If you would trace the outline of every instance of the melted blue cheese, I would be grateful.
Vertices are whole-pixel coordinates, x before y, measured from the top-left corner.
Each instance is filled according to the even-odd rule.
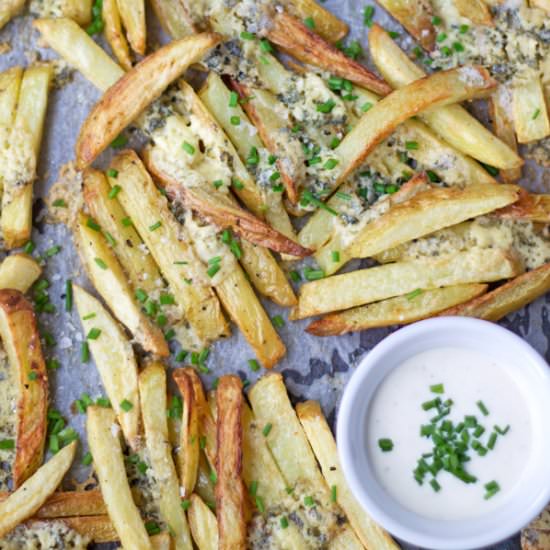
[[[91,542],[90,538],[80,534],[71,528],[61,520],[51,520],[49,521],[39,521],[28,524],[24,524],[20,525],[0,540],[0,547],[4,550],[55,550],[69,548],[76,550],[85,550]]]
[[[0,348],[0,440],[16,440],[16,427],[17,419],[16,412],[17,390],[16,392],[17,384],[14,374],[14,370],[10,366],[8,358],[3,348]],[[13,461],[15,457],[15,450],[4,449],[0,449],[0,490],[5,491],[9,489]]]

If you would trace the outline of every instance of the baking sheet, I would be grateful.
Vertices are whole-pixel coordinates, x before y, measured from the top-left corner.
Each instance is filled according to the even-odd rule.
[[[44,275],[51,283],[50,296],[58,311],[53,315],[40,315],[40,325],[56,339],[56,345],[46,349],[47,358],[57,358],[61,364],[60,370],[49,372],[52,403],[79,432],[85,441],[84,416],[75,414],[70,405],[85,391],[94,397],[104,393],[94,363],[82,364],[80,358],[80,343],[83,337],[76,312],[64,312],[64,283],[68,277],[89,289],[90,285],[83,275],[68,231],[64,226],[45,223],[46,210],[43,199],[52,183],[56,181],[59,167],[73,159],[75,138],[82,122],[100,94],[77,72],[69,82],[51,93],[41,158],[38,170],[39,177],[35,187],[35,227],[33,238],[39,253],[55,245],[62,245],[61,252],[48,260]],[[343,387],[361,358],[393,329],[379,329],[339,337],[319,338],[308,335],[303,329],[309,322],[305,320],[286,324],[279,330],[288,350],[286,357],[274,369],[283,373],[293,400],[315,399],[320,401],[329,420],[333,424]],[[246,362],[254,356],[241,334],[234,328],[233,336],[212,346],[208,364],[213,373],[203,379],[208,385],[216,377],[230,372],[254,382],[263,372],[252,373]],[[508,317],[501,324],[523,337],[550,361],[550,336],[549,296],[540,299],[523,310]],[[36,51],[40,59],[54,59],[56,55],[36,43],[37,35],[30,26],[31,17],[19,17],[0,32],[0,42],[10,42],[12,50],[0,56],[0,70],[19,64],[25,65],[36,59]],[[359,40],[366,50],[368,29],[361,23],[365,3],[357,0],[340,1],[330,0],[323,4],[350,24],[350,37]],[[531,189],[540,192],[550,190],[550,170],[542,171],[530,162],[525,171],[524,184]],[[402,30],[377,6],[375,20],[395,30]],[[279,314],[286,320],[286,310],[264,300],[267,311],[272,316]],[[153,44],[166,41],[153,21],[149,41]],[[494,548],[501,550],[519,550],[519,541],[517,537]],[[84,480],[90,470],[76,465],[72,473],[77,480]],[[399,40],[405,46],[410,45],[410,39],[403,34]],[[80,447],[80,456],[88,450],[85,444]]]

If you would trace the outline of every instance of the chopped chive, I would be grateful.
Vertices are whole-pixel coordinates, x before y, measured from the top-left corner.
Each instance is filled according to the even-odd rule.
[[[208,268],[206,272],[207,272],[208,276],[212,278],[213,277],[218,273],[221,268],[222,267],[218,264],[213,264]]]
[[[256,371],[260,370],[260,365],[256,359],[249,359],[248,362],[249,368],[254,372],[258,372]]]
[[[176,361],[180,362],[184,361],[188,354],[188,351],[186,350],[180,350],[176,356],[176,358],[175,356]]]
[[[335,503],[336,501],[337,503],[337,487],[336,485],[332,485],[331,488],[331,502]]]
[[[88,466],[93,462],[93,458],[91,453],[89,452],[87,452],[83,457],[81,462],[82,462],[83,465]]]
[[[96,340],[101,334],[102,330],[94,327],[88,332],[87,339],[90,340]]]
[[[439,33],[436,38],[436,42],[440,43],[443,42],[447,39],[447,34],[443,32],[441,33]]]
[[[104,260],[101,259],[96,257],[94,260],[97,265],[102,269],[105,270],[107,269],[107,265]]]
[[[541,109],[539,108],[537,108],[533,114],[532,119],[533,120],[537,119],[539,116],[541,112]]]
[[[407,300],[412,300],[418,296],[422,294],[423,290],[418,288],[407,294],[405,296]]]
[[[495,446],[497,439],[498,435],[497,432],[492,432],[489,438],[487,445],[488,449],[493,450]]]
[[[126,412],[128,412],[133,408],[133,404],[129,401],[126,399],[125,399],[120,402],[120,408]]]
[[[506,435],[508,432],[510,428],[510,427],[508,424],[505,428],[501,428],[495,424],[494,429],[499,435]]]
[[[148,535],[155,535],[161,533],[161,529],[159,525],[154,521],[146,521],[145,523],[145,527]]]
[[[168,293],[162,293],[159,298],[160,304],[165,305],[170,305],[175,304],[175,299],[173,295]]]
[[[121,134],[115,138],[110,144],[111,148],[118,149],[123,147],[127,144],[128,140],[124,135]]]
[[[186,141],[183,142],[182,147],[185,151],[187,153],[190,155],[194,155],[195,153],[195,148],[193,145]]]
[[[371,102],[365,102],[361,107],[361,111],[366,112],[370,110],[373,106],[374,104]]]
[[[90,355],[88,341],[87,343],[86,341],[82,343],[81,348],[81,361],[85,363],[89,361]]]
[[[304,19],[304,23],[306,26],[307,27],[312,30],[315,29],[315,22],[313,18],[312,17],[308,17]]]
[[[483,401],[482,402],[481,400],[476,403],[478,407],[484,416],[488,416],[489,414],[489,412]]]
[[[115,169],[109,169],[107,172],[107,176],[111,178],[117,178],[119,172]],[[112,198],[111,196],[110,198]],[[112,189],[111,190],[112,192]],[[109,194],[110,196],[110,193]]]
[[[325,102],[318,104],[317,104],[316,108],[317,112],[320,112],[326,114],[330,113],[333,109],[336,104],[334,100],[330,99]]]
[[[430,484],[433,489],[435,492],[439,492],[441,490],[441,486],[440,485],[437,481],[436,479],[432,479],[431,481],[430,479]]]
[[[496,168],[490,165],[484,163],[480,163],[491,176],[496,177],[499,175],[499,170]]]
[[[229,100],[228,106],[229,104],[229,107],[236,107],[238,104],[238,96],[237,92],[231,90]]]
[[[158,221],[153,224],[154,225],[149,226],[149,231],[154,231],[161,227],[162,223],[161,221]]]
[[[252,146],[246,159],[246,163],[249,165],[257,165],[259,162],[259,156],[258,149],[254,146]]]
[[[143,303],[147,300],[148,296],[146,292],[143,289],[139,288],[137,290],[136,288],[135,295],[136,299],[141,303]]]
[[[459,53],[459,52],[463,52],[465,49],[462,43],[457,41],[455,42],[453,42],[452,46],[455,51]]]
[[[325,277],[325,272],[321,269],[319,269],[315,270],[308,267],[304,268],[304,277],[309,281],[313,281],[321,279]]]
[[[260,42],[260,49],[265,53],[272,53],[274,48],[273,47],[271,43],[266,39],[261,39]]]
[[[284,529],[288,528],[289,525],[288,520],[286,516],[282,516],[280,519],[280,525],[282,529]]]
[[[463,25],[460,25],[459,30],[460,34],[465,34],[467,33],[469,29],[469,25],[465,24],[461,24]]]
[[[279,315],[275,315],[272,319],[273,325],[277,328],[282,328],[284,325],[285,327],[285,322],[283,318]]]
[[[69,312],[72,310],[73,302],[73,290],[72,283],[71,279],[68,279],[65,284],[65,311]]]
[[[399,37],[401,35],[398,32],[390,30],[387,31],[387,32],[390,37],[390,38],[395,39]]]
[[[392,450],[394,446],[393,442],[391,439],[387,438],[382,438],[378,440],[378,442],[379,448],[384,452],[388,452]]]
[[[474,437],[479,438],[485,432],[485,428],[483,426],[479,425],[477,425],[473,433]]]
[[[46,368],[49,370],[56,370],[60,368],[60,362],[56,359],[48,359],[50,360],[46,361]]]
[[[414,141],[406,141],[405,144],[405,148],[408,150],[416,150],[420,147],[419,146],[418,142]]]
[[[439,394],[443,394],[444,392],[444,386],[445,385],[441,384],[430,385],[430,391],[433,393]]]
[[[256,496],[257,493],[258,483],[256,480],[253,480],[250,485],[249,490],[250,495],[252,496]]]
[[[232,181],[232,185],[236,190],[240,190],[244,189],[244,185],[241,181],[236,178],[233,178]]]
[[[133,223],[131,219],[132,218],[126,217],[122,219],[121,218],[121,222],[123,226],[128,227],[132,225]]]
[[[487,500],[493,497],[496,493],[500,491],[500,487],[498,483],[498,482],[494,481],[494,480],[490,482],[484,485],[486,492],[486,493],[484,497],[486,501]]]
[[[332,251],[331,257],[333,262],[336,263],[340,262],[340,252],[338,251]]]
[[[209,476],[210,479],[214,484],[217,483],[217,474],[215,470],[211,470]]]
[[[213,186],[217,189],[219,189],[222,185],[223,187],[223,181],[221,180],[216,180],[213,182]]]
[[[111,189],[108,194],[108,198],[111,199],[117,198],[116,197],[122,189],[121,186],[117,185],[114,185]]]
[[[53,201],[52,205],[55,207],[61,207],[66,208],[67,206],[67,204],[64,199],[58,199],[54,201]]]
[[[45,255],[48,257],[51,257],[57,254],[61,251],[62,247],[60,245],[56,245],[50,248],[45,251]]]
[[[437,398],[432,400],[424,402],[421,406],[423,410],[427,411],[433,408],[437,408],[440,403],[441,402],[439,398]]]
[[[186,511],[190,508],[191,502],[190,500],[186,499],[182,500],[181,500],[180,504],[182,509],[185,511]]]
[[[239,126],[241,121],[240,117],[235,115],[233,116],[231,116],[230,121],[231,125],[235,126]]]
[[[336,159],[329,159],[324,163],[323,167],[324,169],[331,170],[335,168],[338,164],[340,162]]]
[[[309,496],[305,496],[303,500],[304,504],[309,507],[315,506],[314,505],[315,503],[313,497]]]
[[[262,434],[265,436],[263,437],[267,437],[271,431],[272,427],[272,425],[271,423],[267,423],[264,427],[262,431]]]
[[[242,31],[240,34],[241,39],[248,40],[254,40],[255,38],[255,34],[252,33],[247,31]]]
[[[34,241],[28,241],[25,245],[23,249],[23,252],[30,255],[35,249],[35,244],[32,242]]]
[[[332,150],[336,149],[341,142],[341,139],[337,137],[333,137],[331,141],[329,146]]]
[[[117,243],[113,236],[107,230],[106,232],[105,230],[104,235],[106,239],[112,247],[116,246]]]
[[[336,216],[339,214],[333,209],[313,195],[314,194],[307,190],[302,193],[300,203],[307,207],[308,204],[312,204],[327,211],[333,215]]]
[[[100,231],[101,227],[100,226],[93,218],[89,217],[87,220],[86,224],[87,226],[95,231]]]
[[[15,448],[15,441],[12,439],[3,439],[1,440],[0,441],[0,450],[11,450]]]
[[[102,397],[100,397],[96,399],[96,405],[105,408],[110,408],[111,406],[110,400],[108,398]]]
[[[300,274],[295,270],[291,270],[293,271],[290,271],[289,275],[293,282],[297,282],[301,281],[301,277]]]
[[[33,381],[37,380],[38,376],[38,373],[35,371],[30,371],[28,375],[28,379],[31,381]]]
[[[277,156],[270,154],[268,158],[268,164],[271,165],[275,164],[275,163],[277,160]]]
[[[368,27],[372,27],[373,23],[373,17],[375,12],[375,8],[373,6],[369,5],[364,8],[363,17],[363,21],[364,25]]]

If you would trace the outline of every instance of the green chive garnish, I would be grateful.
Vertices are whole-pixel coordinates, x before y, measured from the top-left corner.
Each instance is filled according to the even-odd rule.
[[[391,439],[387,438],[382,438],[378,440],[378,442],[379,448],[384,452],[388,452],[392,450],[394,446],[393,442]]]
[[[441,384],[430,385],[430,391],[433,393],[439,394],[443,394],[444,392],[444,386],[445,385]]]
[[[262,431],[262,434],[265,436],[263,437],[267,437],[271,431],[272,427],[272,425],[271,423],[267,423],[264,427]]]
[[[195,151],[195,147],[193,145],[186,141],[185,140],[181,147],[190,155],[194,155]]]
[[[126,412],[128,412],[133,408],[133,404],[129,401],[126,399],[124,399],[124,400],[120,402],[120,408]]]
[[[484,416],[488,416],[489,414],[489,412],[487,408],[484,403],[481,400],[476,403],[478,407]]]

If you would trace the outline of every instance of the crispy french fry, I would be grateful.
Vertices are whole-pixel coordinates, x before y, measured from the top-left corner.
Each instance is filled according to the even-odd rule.
[[[88,441],[94,462],[94,468],[98,477],[103,497],[109,516],[124,547],[130,548],[153,549],[145,528],[140,516],[139,511],[134,503],[127,478],[120,440],[117,433],[117,427],[114,410],[95,406],[90,406],[87,410],[87,429]]]
[[[194,30],[185,10],[180,0],[151,0],[150,3],[164,31],[173,38],[177,40],[193,34]]]
[[[190,504],[187,515],[193,539],[199,550],[218,550],[218,530],[216,516],[197,494],[192,494],[190,498]]]
[[[357,236],[350,248],[348,257],[371,257],[405,242],[424,236],[445,227],[451,226],[514,203],[518,197],[519,187],[508,185],[474,185],[462,189],[454,188],[431,188],[420,192],[404,202],[393,205],[388,212],[366,226]],[[336,268],[331,267],[326,258],[320,264],[333,272]],[[342,264],[347,258],[341,258]]]
[[[78,70],[100,90],[105,91],[124,75],[123,69],[117,65],[101,47],[80,27],[74,21],[64,18],[56,19],[38,19],[33,22],[33,26],[38,29],[46,43],[60,55],[72,66]]]
[[[0,29],[6,24],[21,11],[22,11],[25,5],[25,0],[6,0],[0,7]]]
[[[241,241],[242,255],[240,262],[250,280],[259,293],[268,298],[278,305],[289,307],[296,304],[297,300],[293,290],[284,273],[271,253],[266,249],[243,240]]]
[[[385,531],[367,516],[352,494],[343,475],[334,438],[318,403],[313,401],[307,401],[296,406],[296,412],[302,426],[315,455],[327,483],[335,493],[337,502],[341,506],[349,520],[352,527],[365,548],[375,548],[379,550],[398,550],[398,546]]]
[[[304,20],[310,17],[313,20],[315,32],[328,42],[335,43],[346,36],[349,29],[347,24],[314,0],[290,0],[290,3],[296,12],[300,19]]]
[[[436,32],[432,23],[433,12],[431,4],[428,0],[414,1],[416,0],[377,0],[377,2],[393,16],[421,45],[424,49],[429,51],[433,50],[435,43]]]
[[[355,84],[383,95],[388,94],[391,90],[389,85],[361,64],[345,56],[345,54],[331,45],[300,21],[286,12],[275,12],[269,25],[265,30],[266,36],[279,47],[300,61],[316,66],[351,81]]]
[[[75,230],[76,242],[87,271],[95,287],[119,321],[127,328],[134,337],[146,350],[151,351],[161,356],[169,355],[168,345],[161,331],[143,312],[128,283],[127,278],[114,253],[101,233],[89,227],[87,222],[88,218],[81,212]]]
[[[137,449],[139,442],[139,430],[140,414],[137,365],[131,344],[118,324],[98,301],[78,285],[73,284],[74,299],[85,335],[89,335],[92,330],[100,330],[98,338],[88,338],[87,342],[109,399],[114,409],[126,440],[133,449]],[[125,399],[134,405],[128,412],[122,409],[121,404]],[[93,318],[88,317],[93,313]]]
[[[519,143],[527,143],[544,138],[550,134],[550,122],[548,114],[541,80],[539,76],[535,74],[531,74],[528,79],[524,80],[514,85],[512,90],[513,102],[513,117],[516,134]]]
[[[93,109],[81,128],[76,147],[77,167],[83,168],[90,164],[119,134],[126,126],[136,119],[147,106],[161,95],[165,88],[180,76],[192,64],[200,60],[208,51],[220,41],[221,37],[213,33],[203,33],[178,40],[170,43],[147,57],[110,87]]]
[[[307,283],[301,287],[298,306],[292,312],[291,319],[299,319],[328,312],[342,310],[412,292],[418,289],[429,289],[460,284],[496,281],[513,277],[522,273],[523,268],[519,260],[508,251],[496,249],[471,249],[473,250],[431,258],[425,258],[360,270]]]
[[[507,219],[526,220],[541,223],[550,223],[550,195],[544,194],[533,194],[529,193],[525,190],[521,190],[518,201],[506,207],[493,212],[492,215]]]
[[[20,67],[13,67],[0,74],[0,127],[6,128],[10,128],[13,124],[15,117],[21,82],[24,70]]]
[[[177,453],[177,458],[180,484],[187,499],[192,493],[197,480],[200,451],[199,442],[199,407],[195,404],[196,399],[194,393],[193,382],[186,372],[177,369],[172,376],[178,387],[183,399],[183,410],[179,446]]]
[[[146,45],[146,32],[145,9],[145,4],[144,0],[116,0],[121,19],[127,34],[128,40],[133,50],[140,55],[145,55]]]
[[[550,14],[550,0],[530,0],[530,7],[540,9]]]
[[[119,63],[122,68],[127,71],[131,69],[132,65],[128,44],[122,30],[120,15],[118,9],[117,0],[103,0],[102,13],[104,24],[104,33],[107,41]]]
[[[27,292],[33,284],[39,277],[42,271],[41,266],[29,255],[22,253],[17,253],[6,257],[0,265],[0,289],[13,289],[18,290],[23,293]]]
[[[509,147],[497,138],[465,110],[457,105],[450,105],[420,114],[420,118],[440,135],[451,145],[460,151],[482,162],[498,168],[508,169],[520,167],[523,163],[522,159]],[[386,80],[395,88],[400,88],[412,82],[425,76],[424,71],[414,64],[381,27],[375,24],[369,34],[370,51],[376,65]]]
[[[111,187],[101,172],[88,168],[84,173],[83,180],[83,193],[85,202],[92,216],[99,224],[110,242],[134,289],[141,288],[148,293],[158,291],[162,281],[161,275],[154,260],[148,251],[144,251],[144,244],[133,225],[125,222],[127,215],[116,197],[111,196]],[[111,177],[113,189],[117,185],[116,178]]]
[[[64,0],[62,8],[63,17],[74,20],[77,23],[82,26],[86,26],[90,23],[92,16],[92,0]]]
[[[77,443],[73,442],[62,449],[40,468],[21,486],[0,504],[0,538],[23,521],[32,516],[55,490],[72,463],[76,449]]]
[[[550,264],[545,264],[540,267],[519,276],[491,291],[470,301],[442,311],[439,316],[455,315],[473,317],[493,321],[498,321],[510,313],[520,309],[530,303],[550,290]]]
[[[341,312],[328,315],[310,324],[306,331],[317,336],[327,336],[338,335],[372,328],[407,324],[433,316],[446,309],[466,302],[486,292],[488,285],[473,283],[423,291],[405,296],[400,296]]]
[[[242,382],[236,375],[225,375],[220,378],[217,393],[217,444],[216,467],[217,475],[216,492],[217,516],[219,540],[218,545],[219,550],[244,550],[246,546],[246,533],[245,512],[246,500],[245,491],[242,479],[242,429],[241,414],[243,405]]]
[[[52,73],[52,65],[41,65],[28,68],[22,77],[14,125],[9,134],[9,143],[2,144],[2,154],[7,156],[2,161],[3,166],[0,175],[3,182],[2,210],[0,224],[7,249],[11,249],[25,244],[30,238],[32,227],[32,210],[33,182],[36,176],[36,167],[39,154],[48,100],[48,94]]]
[[[334,152],[340,161],[335,178],[337,183],[342,181],[357,168],[380,142],[391,134],[397,126],[413,116],[429,110],[485,95],[495,87],[496,83],[484,68],[475,66],[466,66],[446,71],[442,71],[415,81],[391,93],[364,114],[351,132],[347,134]]]
[[[286,348],[273,326],[271,321],[253,290],[242,269],[236,264],[235,269],[225,278],[216,284],[216,292],[226,310],[237,325],[254,351],[258,359],[265,368],[271,368],[286,354]]]
[[[8,356],[10,367],[16,373],[17,397],[16,453],[13,468],[13,482],[16,489],[39,468],[43,458],[43,451],[46,432],[46,415],[48,403],[48,381],[35,314],[29,301],[18,290],[4,289],[0,291],[0,337]]]
[[[482,0],[453,0],[454,5],[460,15],[468,19],[478,25],[493,26],[493,22],[490,10],[486,3]]]
[[[132,151],[126,151],[117,156],[111,166],[119,173],[115,183],[121,187],[118,197],[137,231],[147,246],[174,294],[176,302],[183,308],[186,318],[200,339],[208,343],[229,332],[218,300],[212,291],[204,282],[207,278],[203,268],[191,247],[182,237],[183,230],[169,209],[166,199],[161,196],[138,156]]]
[[[509,107],[512,103],[511,92],[507,86],[500,85],[491,97],[489,101],[489,107],[493,124],[493,130],[497,137],[505,143],[517,154],[517,144],[514,126]],[[501,171],[500,175],[503,181],[507,183],[512,183],[517,181],[521,176],[521,167]]]
[[[189,529],[185,515],[180,504],[180,490],[175,467],[173,462],[166,415],[167,406],[166,399],[166,377],[164,365],[157,363],[152,363],[141,372],[139,378],[139,385],[146,445],[159,492],[159,506],[162,519],[169,525],[174,538],[175,548],[179,550],[192,550],[192,544]]]

